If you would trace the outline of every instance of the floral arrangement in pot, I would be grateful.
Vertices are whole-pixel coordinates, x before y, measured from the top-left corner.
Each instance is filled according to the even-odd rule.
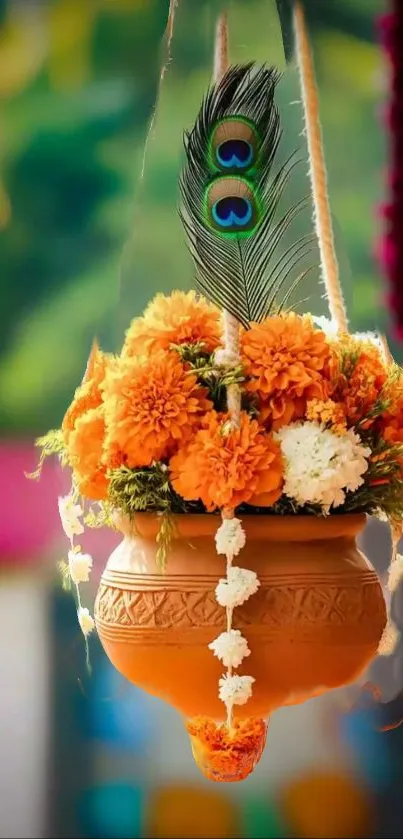
[[[72,474],[72,492],[58,503],[70,548],[65,571],[77,588],[79,621],[86,639],[95,626],[111,662],[132,681],[175,705],[185,716],[195,759],[209,779],[223,781],[243,780],[263,754],[269,713],[283,705],[296,703],[354,680],[375,656],[386,625],[386,608],[378,579],[354,543],[367,514],[386,517],[398,532],[403,515],[403,372],[386,356],[380,337],[348,334],[331,248],[320,241],[332,320],[289,311],[288,302],[297,281],[289,281],[310,241],[304,240],[279,254],[283,235],[299,207],[277,216],[293,163],[273,171],[282,129],[274,95],[279,74],[273,69],[254,65],[226,67],[226,25],[223,17],[218,26],[216,79],[205,98],[193,129],[185,137],[186,161],[181,180],[181,217],[197,271],[197,291],[158,295],[128,329],[120,355],[107,355],[94,345],[85,375],[59,429],[41,440],[43,457],[56,452]],[[95,620],[81,602],[78,585],[88,580],[92,562],[76,542],[85,526],[115,526],[124,535],[102,575],[95,606]],[[309,117],[309,57],[302,17],[297,31],[314,189],[320,155],[311,153],[316,121]],[[326,219],[326,210],[316,201],[317,225]]]

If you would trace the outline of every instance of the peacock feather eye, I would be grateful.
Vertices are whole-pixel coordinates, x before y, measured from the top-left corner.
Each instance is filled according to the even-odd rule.
[[[213,130],[210,142],[210,150],[212,167],[224,173],[245,173],[256,166],[259,157],[260,143],[259,136],[253,123],[241,118],[228,118],[219,122]]]
[[[276,68],[252,64],[230,66],[220,82],[212,85],[205,96],[192,129],[184,134],[186,161],[180,180],[181,201],[179,211],[191,255],[196,268],[195,281],[201,294],[220,308],[230,313],[246,328],[253,322],[262,322],[270,313],[285,306],[295,283],[280,294],[287,279],[307,254],[310,238],[299,238],[294,247],[287,246],[281,256],[279,249],[290,223],[300,210],[300,203],[281,214],[280,204],[295,162],[289,160],[272,174],[281,135],[281,121],[274,95],[280,76]]]
[[[210,227],[224,235],[244,235],[253,233],[259,221],[259,202],[253,189],[247,181],[240,177],[224,177],[215,179],[206,192],[206,209],[207,221]]]

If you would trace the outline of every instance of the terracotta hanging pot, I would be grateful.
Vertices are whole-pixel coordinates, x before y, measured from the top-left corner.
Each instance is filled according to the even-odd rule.
[[[247,635],[251,654],[247,662],[247,670],[256,680],[253,695],[247,705],[235,708],[235,719],[253,716],[267,718],[275,708],[302,702],[312,697],[355,680],[375,655],[386,621],[386,608],[377,576],[357,547],[355,540],[365,523],[365,515],[343,515],[320,519],[309,517],[277,517],[244,516],[242,523],[247,537],[241,565],[258,573],[260,585],[259,591],[234,613],[234,626]],[[225,627],[225,612],[215,600],[215,588],[219,577],[225,575],[225,561],[217,555],[214,540],[217,524],[216,516],[188,514],[174,518],[175,531],[166,571],[162,574],[155,561],[159,519],[151,514],[138,514],[132,527],[127,520],[120,523],[124,539],[110,557],[100,583],[95,608],[95,618],[100,639],[111,662],[130,681],[171,704],[186,717],[205,715],[217,720],[222,719],[222,705],[216,687],[224,668],[207,647]]]

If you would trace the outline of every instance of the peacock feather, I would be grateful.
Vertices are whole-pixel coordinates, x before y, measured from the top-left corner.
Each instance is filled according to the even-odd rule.
[[[186,161],[180,180],[181,202],[180,215],[196,267],[196,284],[201,293],[217,305],[229,312],[245,326],[254,321],[261,321],[275,306],[280,307],[290,295],[290,286],[281,302],[279,295],[301,259],[306,255],[312,237],[304,237],[279,255],[279,247],[289,226],[305,202],[300,202],[278,217],[279,205],[295,161],[294,156],[273,174],[274,163],[281,137],[280,117],[275,101],[275,89],[280,76],[275,69],[251,64],[231,67],[217,84],[211,87],[204,99],[193,129],[184,135]]]

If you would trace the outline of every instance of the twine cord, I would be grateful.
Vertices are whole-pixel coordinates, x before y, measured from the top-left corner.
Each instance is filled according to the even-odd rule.
[[[339,277],[339,268],[335,248],[327,183],[327,175],[324,157],[323,142],[319,111],[319,99],[311,50],[302,3],[297,0],[294,9],[294,24],[297,62],[299,72],[309,156],[309,171],[311,183],[315,229],[320,253],[322,275],[331,317],[340,332],[348,332],[348,320]]]

